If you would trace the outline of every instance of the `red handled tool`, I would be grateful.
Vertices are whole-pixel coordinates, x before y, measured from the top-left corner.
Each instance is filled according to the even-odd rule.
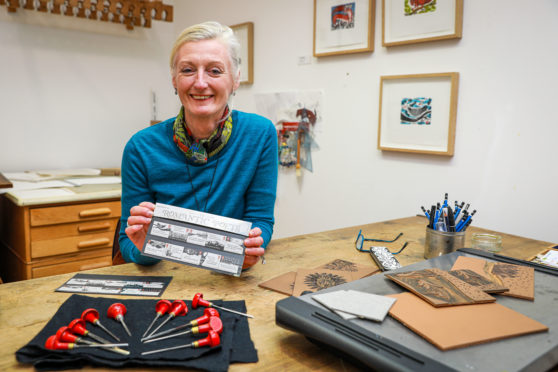
[[[251,318],[255,318],[251,315],[247,314],[230,309],[225,308],[220,306],[218,306],[208,301],[203,299],[203,294],[201,293],[196,293],[192,301],[192,308],[196,309],[199,306],[208,307],[212,307],[240,315]]]
[[[162,340],[192,333],[195,334],[204,333],[208,333],[209,331],[213,331],[219,334],[221,334],[223,330],[223,325],[221,319],[218,317],[210,317],[209,322],[198,326],[196,326],[189,330],[178,333],[151,339],[144,342],[148,343]]]
[[[52,350],[65,350],[77,348],[91,347],[95,347],[106,348],[105,350],[112,351],[121,354],[125,355],[129,355],[130,353],[129,351],[118,348],[118,346],[125,346],[129,344],[88,344],[80,345],[73,343],[62,342],[57,339],[56,335],[51,335],[45,343],[45,348]]]
[[[113,303],[108,309],[107,314],[109,318],[112,318],[120,322],[129,336],[131,337],[131,333],[128,328],[125,322],[124,321],[124,316],[127,312],[126,308],[123,304],[119,303]]]
[[[159,300],[156,305],[155,309],[156,311],[156,315],[144,333],[142,337],[145,337],[151,328],[155,323],[159,317],[165,314],[170,310],[172,305],[170,301],[166,300]]]
[[[174,300],[171,305],[171,309],[168,314],[167,318],[153,331],[151,333],[148,337],[154,334],[165,324],[170,320],[177,316],[183,316],[187,314],[188,310],[186,303],[182,300]]]
[[[106,344],[110,344],[110,342],[103,338],[91,332],[86,329],[86,323],[80,318],[76,318],[78,319],[75,319],[69,323],[68,327],[72,333],[84,336],[87,336],[92,338],[101,343]]]
[[[181,345],[176,346],[162,349],[144,352],[140,355],[147,355],[162,352],[184,348],[192,347],[193,348],[197,348],[207,346],[214,347],[220,345],[220,338],[217,332],[209,331],[208,336],[202,339],[193,342],[189,344]]]
[[[59,328],[56,334],[57,341],[58,340],[63,342],[74,343],[79,343],[88,344],[93,345],[91,344],[96,344],[95,342],[82,338],[71,332],[70,328],[66,326],[62,326],[64,327]]]
[[[142,338],[142,342],[153,338],[158,337],[172,333],[186,328],[193,327],[210,322],[209,321],[210,317],[220,317],[219,313],[216,309],[212,308],[206,308],[203,315],[195,319],[188,323],[151,335],[147,337]]]
[[[101,328],[102,329],[112,337],[118,341],[120,341],[120,339],[106,328],[106,327],[101,324],[99,320],[99,314],[97,310],[93,308],[89,308],[84,311],[81,316],[81,319],[87,322],[89,322]]]

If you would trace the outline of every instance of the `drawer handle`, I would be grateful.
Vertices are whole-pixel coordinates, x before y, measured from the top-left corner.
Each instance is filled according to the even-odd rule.
[[[81,266],[79,271],[86,270],[109,266],[112,264],[109,262],[104,261],[106,262],[104,262],[96,263],[92,264],[84,265]]]
[[[111,225],[110,223],[102,223],[102,224],[83,226],[78,226],[78,231],[81,232],[88,232],[93,231],[110,229]]]
[[[106,215],[110,215],[111,213],[111,209],[109,208],[97,208],[99,209],[94,209],[84,210],[79,212],[79,216],[83,218],[86,217],[93,217]]]
[[[96,239],[85,241],[79,242],[78,244],[78,248],[86,248],[106,245],[110,243],[110,240],[107,238],[98,238],[100,239]]]

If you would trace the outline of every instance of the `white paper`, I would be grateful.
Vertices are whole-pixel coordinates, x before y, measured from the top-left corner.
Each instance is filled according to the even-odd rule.
[[[396,299],[364,292],[349,290],[344,290],[315,295],[311,297],[329,308],[351,314],[358,316],[356,317],[382,322]]]
[[[76,168],[74,169],[66,169],[44,170],[35,170],[34,173],[45,176],[55,176],[59,177],[64,176],[70,177],[81,176],[97,176],[101,173],[100,169],[88,168]]]
[[[558,251],[554,250],[550,250],[543,255],[539,255],[538,258],[540,262],[550,266],[558,267]]]
[[[313,295],[311,298],[325,307],[329,310],[335,313],[341,317],[346,320],[349,320],[358,318],[357,316],[352,314],[346,313],[342,311],[336,310],[328,306],[329,302],[327,300],[322,302],[322,298],[320,297],[323,295]],[[336,291],[339,292],[346,292],[344,291]],[[335,292],[330,292],[333,293],[337,293]]]
[[[49,176],[42,176],[34,172],[3,172],[3,175],[12,182],[15,181],[21,181],[34,182],[46,180],[53,178]]]
[[[91,184],[121,184],[121,177],[115,176],[109,176],[107,177],[96,177],[74,178],[69,178],[64,180],[74,185],[79,186]]]
[[[10,192],[10,194],[22,200],[27,199],[36,199],[49,198],[63,196],[74,195],[74,193],[64,188],[50,188],[48,189],[21,190],[15,190]]]
[[[69,183],[65,182],[61,180],[51,180],[49,181],[34,182],[20,181],[12,181],[13,188],[6,188],[1,191],[6,192],[11,192],[23,190],[43,189],[65,187],[72,187],[73,185]]]

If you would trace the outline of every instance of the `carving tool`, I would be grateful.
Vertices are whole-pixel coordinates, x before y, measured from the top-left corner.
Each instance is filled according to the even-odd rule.
[[[178,333],[160,337],[150,339],[145,341],[145,343],[148,343],[162,340],[172,338],[191,333],[195,334],[206,333],[213,331],[221,335],[223,328],[222,320],[218,317],[210,317],[209,322],[198,326],[196,326],[191,329]]]
[[[182,300],[174,300],[171,305],[171,309],[166,319],[154,330],[151,333],[148,337],[154,334],[165,324],[170,320],[177,316],[183,316],[187,314],[188,310],[186,303]]]
[[[189,344],[175,346],[162,349],[155,350],[143,352],[142,351],[141,355],[146,355],[178,349],[182,348],[186,348],[190,347],[195,348],[206,346],[214,347],[220,345],[220,338],[217,333],[213,331],[209,331],[209,335],[206,337],[197,341],[195,341]]]
[[[80,318],[76,318],[78,319],[75,319],[69,323],[68,327],[72,333],[84,336],[87,336],[92,338],[101,343],[106,344],[110,344],[110,342],[103,338],[91,332],[86,329],[86,323]]]
[[[120,322],[129,336],[131,337],[131,333],[128,328],[124,320],[124,316],[127,312],[126,308],[123,304],[119,303],[113,303],[108,309],[107,314],[109,318],[112,318]]]
[[[159,317],[167,313],[171,307],[172,305],[170,301],[166,300],[159,300],[156,305],[155,307],[156,313],[156,315],[144,333],[142,337],[145,337],[149,331],[155,323]]]
[[[216,309],[212,308],[206,308],[203,315],[195,319],[188,323],[151,335],[147,337],[142,338],[142,341],[169,334],[189,327],[194,327],[199,325],[208,323],[211,316],[212,317],[220,317],[219,313]]]
[[[64,326],[60,328],[57,330],[56,335],[57,340],[64,342],[90,344],[88,345],[96,344],[95,342],[82,338],[71,332],[71,331],[68,326]]]
[[[92,308],[90,308],[85,310],[82,314],[81,319],[87,322],[89,322],[101,328],[102,329],[112,337],[118,341],[120,341],[120,339],[99,322],[99,314],[97,310]]]
[[[254,318],[254,316],[244,313],[233,310],[216,305],[208,301],[203,299],[203,294],[201,293],[196,293],[192,301],[192,308],[196,309],[199,306],[208,307],[212,307],[240,315],[251,318]]]
[[[94,347],[98,347],[102,348],[106,350],[125,355],[129,355],[130,352],[119,348],[116,346],[123,346],[128,345],[123,343],[117,344],[90,344],[80,345],[73,343],[60,342],[56,337],[56,335],[51,335],[45,343],[45,348],[52,350],[64,350],[77,348]]]

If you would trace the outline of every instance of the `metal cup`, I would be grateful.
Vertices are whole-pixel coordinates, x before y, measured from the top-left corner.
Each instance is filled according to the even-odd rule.
[[[427,227],[426,230],[425,247],[424,258],[428,259],[436,257],[456,251],[456,250],[465,246],[465,232],[446,232],[434,230]]]

